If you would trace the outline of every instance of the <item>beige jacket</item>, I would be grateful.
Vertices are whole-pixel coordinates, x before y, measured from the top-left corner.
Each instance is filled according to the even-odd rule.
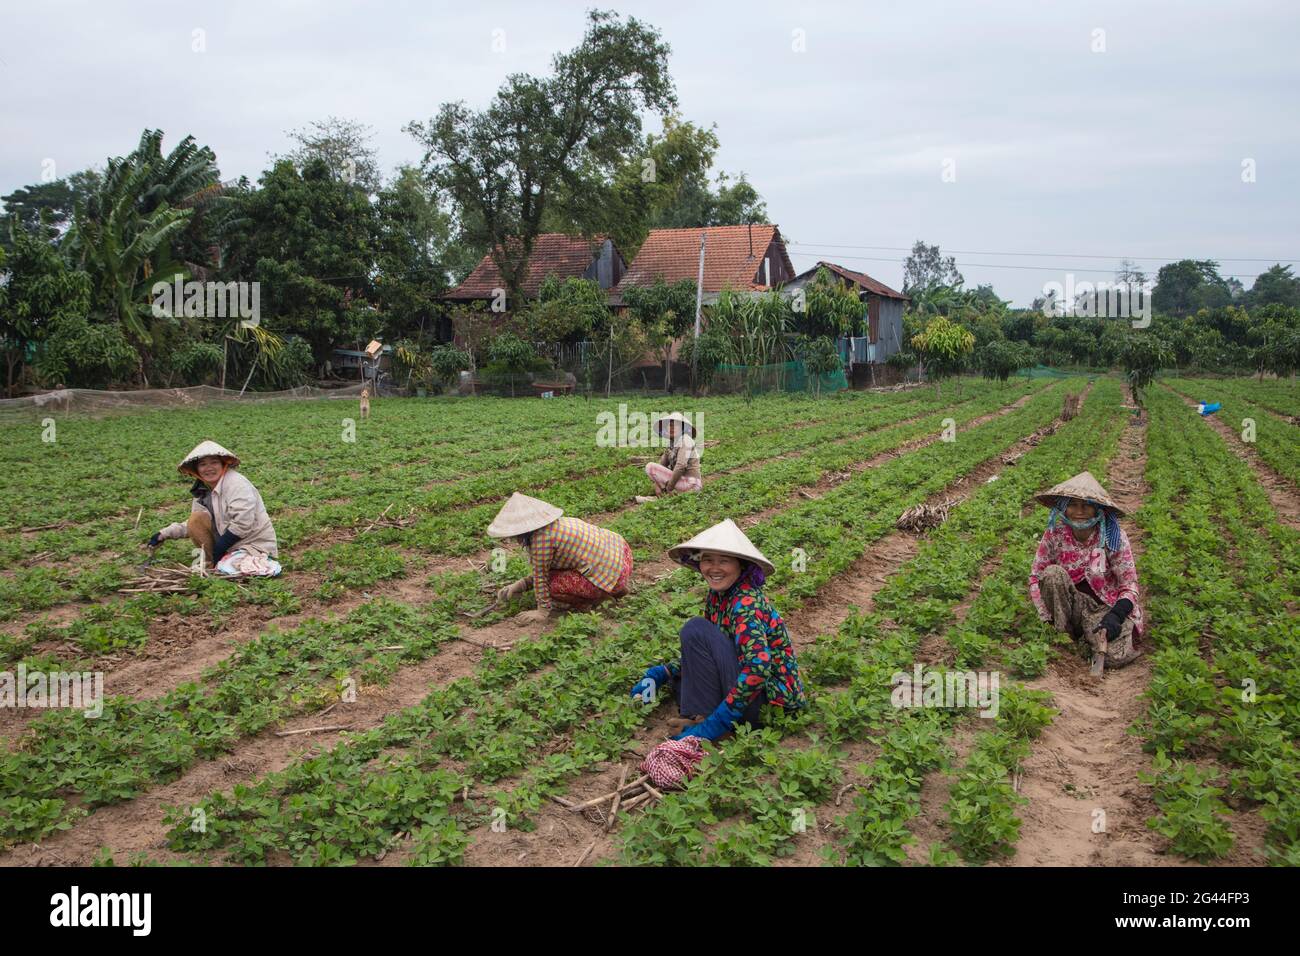
[[[237,470],[231,468],[205,497],[207,504],[200,498],[193,499],[191,512],[209,511],[213,519],[215,534],[219,536],[228,530],[239,537],[236,547],[255,555],[278,557],[278,550],[276,534],[260,494],[252,483]],[[165,540],[184,538],[189,534],[186,522],[177,522],[169,525],[160,531],[160,539]]]
[[[673,473],[667,484],[668,489],[673,489],[680,478],[689,477],[702,480],[699,451],[692,436],[684,432],[676,438],[671,446],[665,450],[658,463],[662,466],[671,469]]]

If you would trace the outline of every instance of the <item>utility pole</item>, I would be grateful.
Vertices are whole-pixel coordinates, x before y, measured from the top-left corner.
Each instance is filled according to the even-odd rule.
[[[695,313],[694,334],[694,346],[692,350],[692,385],[693,391],[697,386],[698,350],[698,342],[701,334],[702,312],[702,287],[704,272],[705,252],[707,236],[707,232],[702,230],[697,283],[697,297]]]

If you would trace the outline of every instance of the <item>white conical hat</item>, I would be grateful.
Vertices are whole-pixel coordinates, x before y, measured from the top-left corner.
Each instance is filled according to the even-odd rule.
[[[668,553],[673,560],[690,567],[697,567],[691,556],[698,552],[705,551],[724,554],[756,563],[768,574],[774,573],[774,566],[753,544],[739,527],[730,519],[725,519],[689,540],[670,549]]]
[[[1085,471],[1036,496],[1039,502],[1048,507],[1054,507],[1060,497],[1067,497],[1094,501],[1101,505],[1114,511],[1116,515],[1123,516],[1125,512],[1116,505],[1105,490],[1090,472]]]
[[[562,510],[541,500],[516,492],[511,497],[498,513],[487,529],[488,535],[495,538],[507,538],[537,530],[555,521],[563,515]]]
[[[215,456],[227,459],[229,467],[236,468],[240,465],[240,460],[235,454],[214,441],[206,440],[196,446],[182,461],[178,466],[178,470],[183,474],[197,477],[197,473],[191,464],[198,459]]]
[[[696,433],[696,431],[693,423],[679,412],[674,412],[669,415],[656,420],[653,425],[656,434],[663,436],[663,425],[667,422],[677,422],[694,437]]]

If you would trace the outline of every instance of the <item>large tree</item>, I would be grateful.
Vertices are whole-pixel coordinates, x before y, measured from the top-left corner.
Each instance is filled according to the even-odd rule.
[[[1231,293],[1225,281],[1218,272],[1218,263],[1212,260],[1197,260],[1185,259],[1160,267],[1152,296],[1153,305],[1156,310],[1175,316],[1190,315],[1203,308],[1221,308],[1231,303]]]
[[[240,198],[241,242],[230,249],[226,268],[238,278],[260,282],[260,309],[280,331],[298,334],[309,343],[318,366],[328,360],[334,347],[367,338],[379,331],[380,314],[370,306],[376,239],[376,211],[361,187],[336,178],[325,162],[312,159],[300,173],[290,161],[282,160],[260,178],[259,187]]]
[[[74,173],[63,179],[21,187],[0,198],[4,205],[4,213],[0,217],[0,247],[12,252],[13,246],[10,237],[11,227],[24,230],[47,239],[59,239],[71,225],[75,204],[99,189],[103,177],[97,170],[89,169]]]
[[[71,269],[51,244],[19,228],[14,228],[12,238],[13,253],[7,259],[0,249],[0,344],[6,358],[6,393],[12,395],[32,345],[38,345],[65,320],[84,319],[90,307],[91,287],[90,279],[85,273]]]
[[[629,313],[639,324],[655,348],[659,350],[664,364],[664,389],[672,390],[671,366],[671,351],[673,342],[693,329],[696,303],[696,282],[686,278],[670,285],[658,276],[652,285],[643,287],[630,287],[622,294]]]
[[[1300,278],[1292,274],[1291,266],[1276,264],[1257,276],[1248,296],[1248,304],[1253,308],[1276,304],[1288,307],[1300,307]]]
[[[451,241],[452,219],[415,168],[402,167],[391,184],[379,191],[376,207],[378,233],[376,289],[378,307],[383,314],[385,334],[391,340],[412,337],[418,342],[430,338],[445,340],[451,337],[450,322],[443,317],[439,296],[448,289],[449,274],[456,251]]]
[[[305,129],[291,131],[287,134],[298,144],[286,157],[301,171],[313,159],[322,160],[335,178],[361,187],[370,195],[376,194],[381,190],[382,180],[377,154],[372,145],[373,129],[367,125],[351,120],[331,116],[324,120],[313,122]]]
[[[905,263],[903,291],[909,293],[937,287],[958,288],[964,284],[963,277],[956,267],[955,256],[942,256],[939,245],[928,245],[917,239]]]
[[[412,122],[405,127],[425,148],[424,167],[434,184],[448,193],[460,211],[460,226],[468,244],[486,247],[504,279],[512,306],[522,298],[520,290],[534,242],[553,203],[559,219],[576,222],[588,221],[605,200],[617,170],[642,147],[640,110],[649,108],[667,116],[677,103],[667,64],[668,49],[657,30],[630,16],[625,21],[612,11],[590,11],[585,37],[578,47],[553,59],[553,75],[540,78],[521,73],[510,75],[486,110],[472,110],[464,102],[446,103],[429,123]]]

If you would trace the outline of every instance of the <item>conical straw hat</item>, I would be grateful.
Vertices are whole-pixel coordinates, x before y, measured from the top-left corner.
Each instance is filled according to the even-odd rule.
[[[535,531],[555,521],[563,515],[563,510],[540,500],[516,491],[498,513],[487,529],[488,535],[495,538],[506,538]]]
[[[1100,484],[1090,472],[1085,471],[1036,496],[1039,502],[1048,507],[1054,507],[1060,497],[1065,497],[1090,500],[1110,509],[1117,515],[1121,516],[1125,513],[1110,497]]]
[[[656,420],[653,426],[656,433],[662,437],[664,424],[668,422],[677,422],[694,437],[696,433],[693,423],[679,412],[674,412],[669,415]]]
[[[692,557],[695,553],[705,551],[724,554],[758,564],[767,575],[773,573],[774,566],[753,544],[739,527],[730,519],[726,519],[668,551],[669,556],[677,562],[690,567],[698,567]]]
[[[229,467],[236,468],[241,464],[239,458],[233,453],[214,441],[206,440],[195,447],[182,461],[178,466],[178,470],[183,474],[197,477],[197,473],[193,465],[196,460],[207,457],[214,456],[226,458]]]

